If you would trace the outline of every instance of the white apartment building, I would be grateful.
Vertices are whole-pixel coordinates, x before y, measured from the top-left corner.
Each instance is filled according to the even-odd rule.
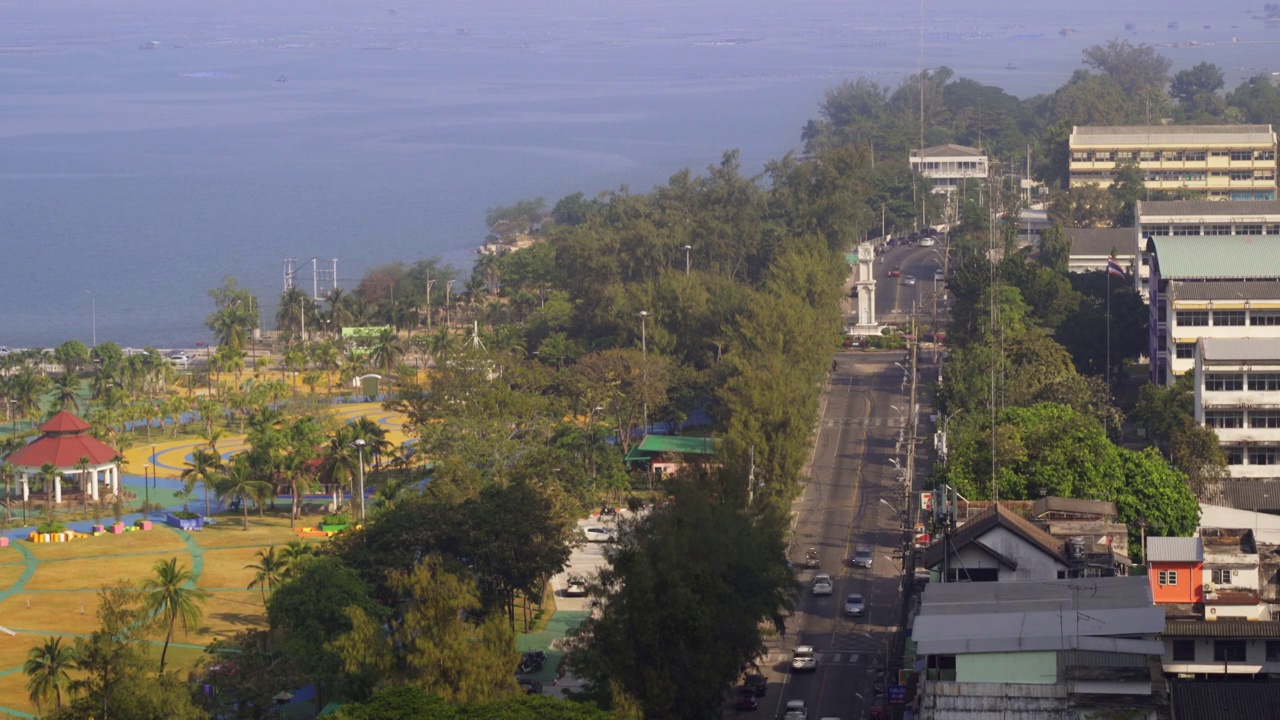
[[[1148,356],[1152,383],[1172,384],[1178,375],[1192,371],[1196,362],[1196,342],[1202,338],[1280,338],[1280,235],[1247,236],[1236,235],[1208,238],[1201,236],[1155,236],[1147,241],[1150,275]]]
[[[953,193],[962,181],[968,179],[985,180],[988,174],[988,158],[980,149],[953,144],[948,144],[911,151],[909,161],[912,170],[918,172],[931,180],[934,193]]]
[[[1135,277],[1136,288],[1145,300],[1148,296],[1148,287],[1150,271],[1148,259],[1145,253],[1145,238],[1167,236],[1202,236],[1208,238],[1231,235],[1280,235],[1280,201],[1229,201],[1180,200],[1176,201],[1139,201],[1135,208],[1135,228],[1130,229],[1140,260]]]
[[[1194,391],[1196,422],[1215,430],[1227,459],[1229,472],[1233,478],[1244,479],[1280,477],[1280,337],[1273,336],[1265,338],[1201,338],[1196,346]]]

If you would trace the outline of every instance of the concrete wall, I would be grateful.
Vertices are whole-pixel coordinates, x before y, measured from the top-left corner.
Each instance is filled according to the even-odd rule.
[[[1242,663],[1223,663],[1214,661],[1214,639],[1175,638],[1165,637],[1163,641],[1166,649],[1161,659],[1164,673],[1200,673],[1218,675],[1251,675],[1259,673],[1280,673],[1280,662],[1267,662],[1266,657],[1266,639],[1246,639],[1246,661]],[[1173,661],[1173,649],[1175,640],[1192,640],[1195,644],[1195,659],[1190,661]]]
[[[1007,653],[986,653],[962,655],[956,655],[956,681],[962,683],[999,683],[1004,682],[1034,684],[1053,684],[1057,682],[1057,656],[1055,651]]]
[[[995,527],[980,538],[981,542],[1017,562],[1017,571],[1001,566],[1000,581],[1054,580],[1058,578],[1058,571],[1067,569],[1066,565],[1029,544],[1019,536],[1002,527]]]

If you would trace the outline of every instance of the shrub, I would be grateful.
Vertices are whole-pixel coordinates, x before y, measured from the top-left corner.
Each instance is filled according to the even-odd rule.
[[[179,519],[191,520],[192,519],[197,519],[201,516],[197,513],[189,511],[178,511],[171,513],[172,516]]]
[[[321,525],[348,525],[351,521],[350,517],[345,513],[332,513],[324,516],[321,521]]]
[[[36,532],[42,534],[54,534],[64,532],[66,528],[65,524],[58,522],[46,522],[38,526]]]

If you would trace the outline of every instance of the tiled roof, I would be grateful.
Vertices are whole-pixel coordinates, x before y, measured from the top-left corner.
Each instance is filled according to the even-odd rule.
[[[1258,480],[1223,480],[1207,484],[1205,490],[1206,503],[1242,510],[1280,512],[1280,479],[1260,479]]]
[[[1114,253],[1116,257],[1132,257],[1134,253],[1136,233],[1135,228],[1067,228],[1066,232],[1071,241],[1070,256],[1107,256]]]
[[[1280,639],[1280,621],[1219,620],[1215,621],[1193,620],[1166,620],[1164,636],[1169,637],[1237,638],[1265,638]]]
[[[6,460],[15,466],[37,468],[50,463],[62,469],[73,469],[82,457],[88,457],[91,465],[110,463],[119,453],[87,433],[71,435],[45,435],[10,454]]]
[[[1221,301],[1258,300],[1280,300],[1280,280],[1207,280],[1205,281],[1170,281],[1167,292],[1172,300],[1204,301],[1217,300]]]
[[[1171,702],[1172,716],[1178,720],[1221,720],[1225,718],[1260,718],[1273,717],[1276,709],[1280,707],[1280,684],[1273,681],[1213,681],[1177,680],[1171,683]]]
[[[1151,238],[1148,243],[1149,250],[1153,249],[1160,274],[1165,279],[1201,278],[1208,279],[1280,278],[1280,235],[1234,236],[1161,236]]]
[[[1152,562],[1203,562],[1203,547],[1201,537],[1148,537],[1147,542],[1147,561]]]
[[[1204,359],[1210,361],[1271,361],[1280,362],[1280,337],[1272,338],[1218,338],[1204,337],[1200,339]]]
[[[61,410],[38,428],[42,433],[67,433],[88,431],[92,428],[86,421],[65,410]]]
[[[956,551],[972,542],[976,542],[991,529],[1000,526],[1020,536],[1026,541],[1046,554],[1064,563],[1067,562],[1062,542],[1042,530],[1027,520],[996,503],[968,521],[955,532],[945,543],[940,540],[930,545],[925,552],[922,561],[924,567],[928,568],[935,567],[943,561],[947,548]]]
[[[1141,126],[1074,126],[1070,141],[1071,146],[1084,145],[1105,145],[1114,144],[1131,146],[1181,144],[1228,145],[1233,143],[1262,144],[1275,142],[1270,125],[1145,125]]]
[[[1209,219],[1222,221],[1231,219],[1248,220],[1262,220],[1263,216],[1280,216],[1280,200],[1234,201],[1188,200],[1175,200],[1171,201],[1139,201],[1135,211],[1139,223],[1150,222],[1150,217],[1184,216],[1192,220]]]

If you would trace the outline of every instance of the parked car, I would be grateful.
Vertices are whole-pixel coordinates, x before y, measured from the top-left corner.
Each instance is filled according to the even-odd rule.
[[[743,688],[749,688],[757,698],[767,695],[767,680],[764,675],[757,673],[749,673],[743,677]]]
[[[919,243],[921,247],[931,247],[935,245],[936,241],[931,237],[926,237],[921,239]]]
[[[585,597],[587,593],[586,584],[585,580],[581,576],[575,575],[570,575],[567,584],[565,591],[565,597]]]
[[[802,645],[795,648],[791,664],[791,670],[793,673],[802,672],[812,672],[816,671],[816,660],[814,648],[811,646]]]
[[[530,678],[518,678],[518,684],[526,694],[530,695],[541,694],[543,685],[540,681]]]
[[[743,686],[738,689],[735,709],[739,712],[747,712],[759,710],[759,704],[754,693],[751,688]]]
[[[811,591],[814,596],[826,596],[832,594],[834,586],[833,582],[829,574],[823,573],[815,576]]]
[[[907,276],[902,276],[901,281],[902,285],[912,286],[916,285],[916,278],[911,275],[905,275]]]
[[[807,720],[808,715],[807,710],[807,706],[803,700],[792,700],[787,702],[782,716],[783,720]]]
[[[863,547],[855,550],[854,554],[851,560],[852,565],[856,567],[872,568],[874,554],[870,548]]]
[[[894,266],[888,271],[887,276],[890,277],[899,277],[901,274],[901,270],[899,266]]]
[[[854,593],[847,595],[844,606],[844,614],[855,617],[860,617],[864,614],[865,608],[865,601],[862,595]]]
[[[583,536],[590,542],[611,542],[616,540],[617,534],[614,529],[597,526],[589,526],[582,529]]]

